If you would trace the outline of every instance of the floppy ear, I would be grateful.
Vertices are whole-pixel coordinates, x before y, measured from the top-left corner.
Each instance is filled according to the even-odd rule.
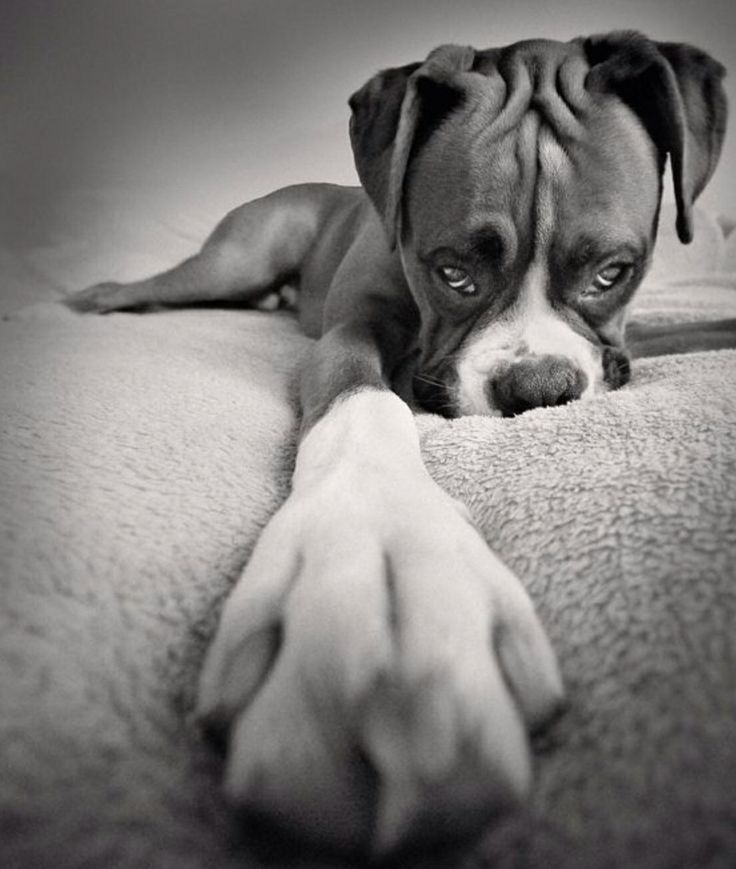
[[[372,78],[349,99],[351,111],[350,134],[356,168],[362,184],[382,218],[392,249],[396,243],[405,175],[411,153],[441,120],[460,104],[463,98],[463,87],[453,78],[453,74],[471,69],[475,54],[473,48],[449,45],[436,48],[424,62],[382,71]]]
[[[639,117],[658,149],[660,156],[660,170],[664,169],[665,156],[669,153],[677,208],[677,230],[683,244],[692,241],[692,205],[707,183],[716,167],[725,135],[727,104],[722,82],[725,68],[703,51],[686,44],[655,42],[636,32],[621,31],[580,40],[591,68],[586,81],[587,90],[615,92]]]

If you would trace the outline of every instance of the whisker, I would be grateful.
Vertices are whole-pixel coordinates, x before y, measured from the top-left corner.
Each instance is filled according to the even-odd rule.
[[[428,384],[443,387],[447,386],[443,380],[426,375],[420,374],[415,374],[413,379],[415,379]]]

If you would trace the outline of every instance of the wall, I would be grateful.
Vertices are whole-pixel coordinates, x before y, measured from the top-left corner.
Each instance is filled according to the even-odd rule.
[[[536,36],[564,39],[614,28],[637,28],[658,39],[689,41],[704,48],[734,70],[729,85],[733,104],[736,75],[736,49],[734,0],[701,0],[697,3],[660,0],[565,0],[561,2],[476,0],[263,0],[254,3],[231,0],[46,0],[4,0],[0,9],[0,63],[2,67],[0,169],[5,206],[5,236],[20,244],[41,244],[51,230],[54,201],[69,187],[104,185],[143,190],[156,197],[162,208],[219,211],[284,184],[305,180],[356,181],[347,141],[347,96],[379,68],[419,59],[438,43],[454,41],[484,47]],[[736,215],[736,133],[730,132],[721,166],[702,201],[710,207]]]

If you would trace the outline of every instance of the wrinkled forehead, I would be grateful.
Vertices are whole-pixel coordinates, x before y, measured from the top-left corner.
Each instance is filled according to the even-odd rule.
[[[614,96],[597,95],[576,107],[575,116],[561,96],[544,104],[528,95],[525,103],[516,105],[514,122],[498,123],[499,102],[492,78],[486,88],[475,88],[454,115],[431,134],[412,160],[405,187],[405,218],[410,235],[423,247],[434,248],[456,242],[459,234],[497,234],[504,250],[521,252],[535,247],[546,222],[560,245],[582,234],[617,235],[649,239],[662,187],[654,145],[636,116]]]

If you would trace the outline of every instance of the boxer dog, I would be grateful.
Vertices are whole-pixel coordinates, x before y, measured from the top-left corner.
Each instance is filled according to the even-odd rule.
[[[529,732],[559,710],[564,694],[555,656],[523,587],[483,541],[466,510],[435,484],[424,468],[409,400],[443,415],[508,415],[599,395],[622,385],[630,376],[625,340],[627,305],[647,268],[655,239],[666,158],[671,162],[680,240],[691,241],[693,202],[716,168],[727,119],[721,66],[705,53],[687,45],[654,42],[637,33],[624,32],[561,43],[536,39],[489,51],[445,44],[423,61],[380,72],[352,96],[350,135],[362,189],[322,185],[291,186],[227,214],[198,254],[164,274],[132,284],[99,284],[68,299],[73,310],[98,312],[219,300],[258,304],[286,285],[298,288],[300,323],[317,340],[300,373],[302,421],[292,492],[266,528],[227,604],[201,676],[199,710],[205,722],[225,730],[228,752],[225,789],[237,804],[323,845],[385,853],[401,845],[475,832],[490,815],[526,794],[530,784]],[[736,320],[703,328],[633,330],[633,354],[734,345]]]

